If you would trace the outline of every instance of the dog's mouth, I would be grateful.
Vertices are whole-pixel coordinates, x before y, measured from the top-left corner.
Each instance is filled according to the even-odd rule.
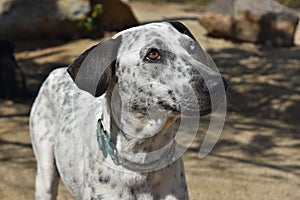
[[[169,117],[178,117],[191,118],[195,118],[205,116],[211,114],[212,110],[211,108],[210,101],[206,106],[201,108],[197,107],[189,107],[187,106],[174,103],[173,104],[169,104],[166,102],[159,102],[159,104],[160,108],[164,110]]]
[[[183,118],[197,118],[209,115],[210,113],[211,115],[211,107],[206,107],[208,108],[198,109],[185,109],[184,112],[178,112],[178,114],[177,115]]]
[[[174,116],[177,118],[181,117],[188,118],[197,118],[211,114],[212,110],[211,99],[209,95],[205,95],[186,98],[183,98],[188,95],[184,95],[184,97],[180,97],[175,95],[171,95],[166,98],[160,98],[156,100],[156,101],[148,97],[144,94],[145,95],[136,96],[129,101],[126,105],[127,105],[125,109],[132,114],[137,118],[146,120],[150,118],[152,119],[159,118],[164,118],[161,116],[170,117]]]
[[[160,101],[156,104],[158,104],[160,108],[164,110],[169,112],[169,114],[174,115],[175,115],[179,114],[181,110],[181,106],[177,103],[169,103],[166,101]]]
[[[164,114],[165,116],[174,117],[172,116],[177,117],[194,118],[204,116],[211,114],[212,111],[210,102],[200,108],[200,106],[190,106],[182,105],[178,103],[172,103],[165,101],[160,101],[155,105],[142,107],[138,108],[134,105],[130,107],[130,111],[133,113],[139,114],[139,116],[143,116],[156,115],[152,113],[157,113]]]

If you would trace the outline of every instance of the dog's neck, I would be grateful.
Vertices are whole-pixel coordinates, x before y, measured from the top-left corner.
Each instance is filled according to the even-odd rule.
[[[159,168],[166,166],[168,162],[169,163],[173,156],[175,148],[175,144],[173,140],[174,135],[177,123],[171,125],[167,124],[155,134],[151,137],[146,138],[142,138],[134,137],[134,134],[138,136],[138,132],[131,133],[127,133],[123,131],[122,122],[121,124],[119,116],[114,116],[114,115],[111,109],[111,105],[107,105],[107,101],[105,98],[103,105],[103,110],[102,121],[103,127],[109,136],[112,147],[115,148],[116,152],[121,159],[120,163],[114,163],[117,164],[124,164],[124,167],[130,170],[139,171],[151,171],[158,167]],[[127,121],[127,129],[133,122]],[[112,158],[117,155],[111,155]],[[134,129],[132,130],[139,131]]]

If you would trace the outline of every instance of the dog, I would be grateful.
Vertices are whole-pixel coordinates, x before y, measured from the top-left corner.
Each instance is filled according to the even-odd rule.
[[[114,36],[87,50],[66,68],[57,69],[52,72],[42,85],[33,105],[30,116],[30,130],[32,143],[37,162],[37,170],[35,190],[35,199],[56,199],[59,176],[75,199],[101,199],[105,200],[120,199],[128,200],[137,199],[164,199],[169,200],[178,199],[189,199],[183,162],[178,152],[179,147],[174,140],[180,119],[184,117],[196,117],[209,114],[212,106],[211,97],[218,95],[218,88],[226,90],[227,85],[225,79],[210,67],[212,62],[187,28],[181,22],[159,22],[135,27],[119,32]]]

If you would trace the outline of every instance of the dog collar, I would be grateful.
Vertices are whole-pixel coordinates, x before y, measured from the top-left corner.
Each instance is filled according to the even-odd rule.
[[[157,167],[162,166],[163,163],[171,163],[169,162],[172,158],[173,154],[173,150],[174,148],[172,146],[166,151],[164,153],[159,159],[148,163],[140,163],[131,161],[126,158],[122,157],[121,156],[116,148],[116,146],[111,140],[110,134],[105,130],[102,122],[103,120],[103,115],[99,120],[98,118],[96,133],[99,150],[100,150],[105,158],[107,158],[107,154],[108,154],[116,165],[121,165],[129,169],[139,171],[151,171],[156,169]]]
[[[102,121],[102,116],[101,119],[98,120],[97,124],[97,128],[96,133],[99,150],[102,151],[104,157],[106,158],[107,156],[108,153],[116,165],[122,165],[122,160],[117,150],[115,145],[112,144],[110,135],[104,128]]]

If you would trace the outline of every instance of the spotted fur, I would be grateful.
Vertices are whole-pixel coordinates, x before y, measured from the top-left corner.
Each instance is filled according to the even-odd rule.
[[[204,82],[205,77],[215,82],[218,73],[209,68],[210,64],[203,50],[188,30],[184,31],[184,26],[177,23],[154,23],[133,28],[120,32],[107,42],[101,43],[81,55],[68,69],[64,68],[58,69],[52,72],[43,84],[33,105],[30,117],[30,126],[31,138],[37,162],[37,169],[35,198],[44,200],[56,199],[59,176],[76,199],[130,200],[137,199],[155,200],[160,199],[171,200],[188,199],[188,191],[186,183],[183,163],[181,158],[166,167],[157,170],[146,172],[139,172],[126,166],[106,166],[101,162],[111,158],[104,157],[98,148],[95,133],[98,119],[103,115],[103,123],[105,128],[111,135],[111,139],[119,152],[129,152],[121,155],[129,160],[142,163],[145,157],[133,156],[137,153],[147,153],[160,149],[170,142],[175,137],[177,122],[180,118],[183,107],[193,115],[199,115],[199,111],[195,113],[191,112],[198,106],[202,115],[210,113],[210,99],[207,90],[209,85]],[[101,51],[96,55],[107,68],[101,77],[97,77],[97,67],[93,69],[87,58],[98,46]],[[147,52],[153,47],[159,50],[162,59],[154,61],[146,59]],[[87,67],[84,77],[78,78],[83,66]],[[92,85],[81,85],[81,79],[90,81]],[[199,102],[198,105],[193,105],[192,93]],[[113,62],[104,62],[111,54]],[[95,88],[94,92],[89,88]]]

